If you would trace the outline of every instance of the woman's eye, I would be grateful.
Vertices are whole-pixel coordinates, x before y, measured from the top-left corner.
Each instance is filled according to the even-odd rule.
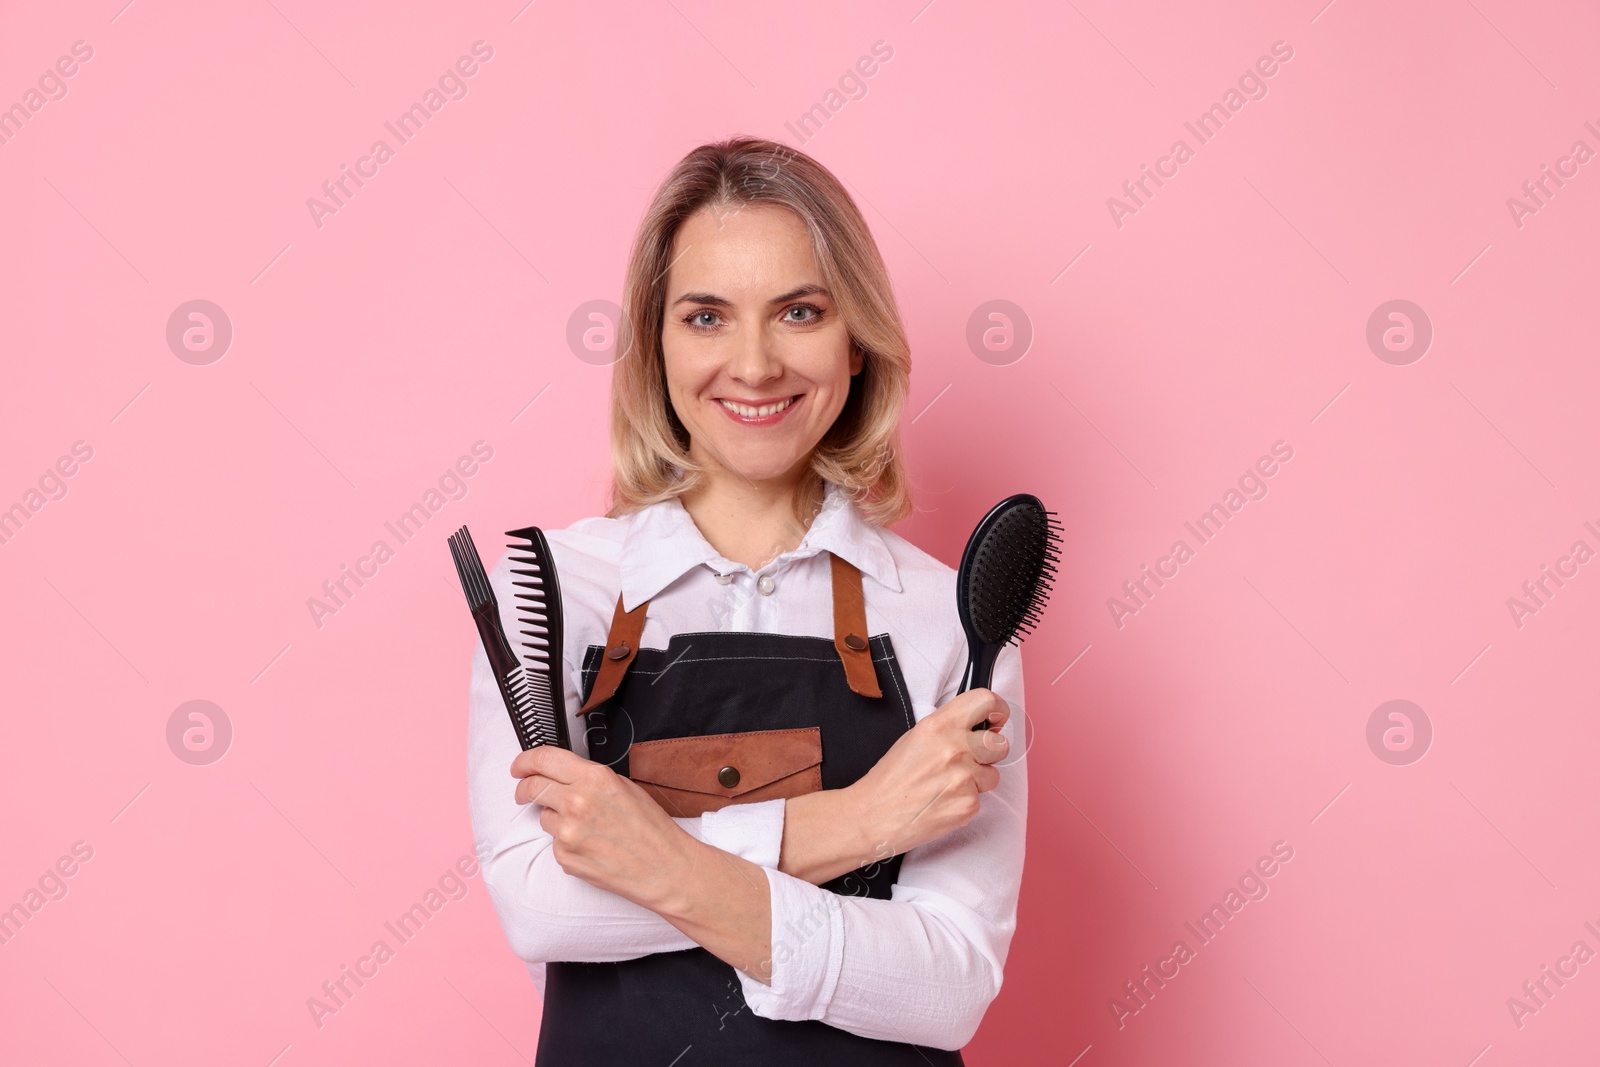
[[[789,312],[809,312],[810,314],[804,318],[790,319],[791,322],[803,322],[808,323],[814,321],[822,315],[821,310],[811,305],[795,305],[789,309]]]
[[[705,322],[700,320],[710,318],[714,320],[717,316],[715,312],[706,310],[693,313],[683,321],[693,329],[704,330],[709,329],[715,326],[715,322]]]

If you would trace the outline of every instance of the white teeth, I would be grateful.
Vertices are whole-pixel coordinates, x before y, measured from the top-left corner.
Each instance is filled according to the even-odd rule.
[[[718,401],[735,413],[744,417],[759,417],[769,415],[783,410],[793,402],[792,397],[779,402],[758,407],[740,404],[725,399]]]

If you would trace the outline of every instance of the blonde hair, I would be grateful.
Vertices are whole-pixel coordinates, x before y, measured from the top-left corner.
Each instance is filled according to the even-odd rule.
[[[680,224],[703,208],[770,204],[791,209],[806,224],[825,284],[835,300],[853,348],[863,353],[863,370],[852,377],[846,405],[810,455],[811,486],[796,502],[797,517],[804,523],[820,501],[823,480],[839,486],[873,524],[889,527],[913,510],[907,474],[897,449],[899,420],[909,388],[910,352],[885,266],[870,231],[850,195],[828,170],[804,153],[768,140],[741,137],[699,146],[682,159],[661,184],[642,221],[631,252],[625,283],[617,343],[621,355],[613,367],[610,434],[613,468],[608,517],[615,517],[695,489],[705,475],[688,454],[689,434],[673,410],[667,390],[662,345],[666,281],[673,241]]]

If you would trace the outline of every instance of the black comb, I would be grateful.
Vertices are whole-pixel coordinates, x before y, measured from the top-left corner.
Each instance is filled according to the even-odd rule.
[[[969,642],[969,660],[957,693],[991,685],[993,666],[1002,648],[1009,643],[1020,643],[1020,634],[1031,633],[1049,596],[1061,543],[1060,524],[1036,496],[1019,493],[1000,502],[980,521],[965,547],[957,575],[957,611]],[[974,725],[973,731],[988,729],[987,721]]]
[[[513,569],[517,617],[523,648],[522,659],[534,693],[536,713],[549,728],[547,743],[555,743],[570,751],[571,745],[565,707],[563,673],[563,608],[553,554],[542,530],[534,525],[506,532],[506,536],[524,543],[508,543]]]
[[[522,750],[552,743],[571,750],[565,721],[560,669],[550,673],[548,654],[538,658],[542,666],[537,670],[525,668],[512,651],[501,624],[498,603],[467,527],[462,525],[448,540],[451,554],[481,640]],[[555,649],[560,649],[560,606],[558,589],[555,595]],[[541,607],[542,618],[548,620],[548,609]],[[543,544],[545,561],[549,559],[548,546]],[[554,585],[553,569],[549,572]]]

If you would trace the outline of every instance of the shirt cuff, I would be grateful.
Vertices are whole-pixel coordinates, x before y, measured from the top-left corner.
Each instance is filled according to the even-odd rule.
[[[745,1001],[755,1015],[769,1019],[795,1021],[822,1019],[837,987],[842,965],[844,932],[840,895],[771,868],[766,868],[771,904],[771,985],[764,984],[737,969]]]
[[[780,860],[786,802],[783,797],[772,800],[726,806],[718,810],[708,811],[701,816],[702,839],[706,843],[766,868],[776,869]]]

